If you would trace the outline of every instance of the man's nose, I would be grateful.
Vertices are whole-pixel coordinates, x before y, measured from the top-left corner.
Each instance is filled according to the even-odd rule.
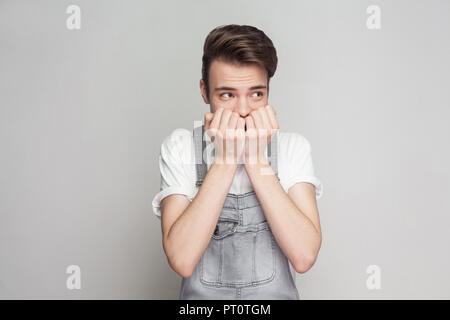
[[[238,105],[237,105],[235,110],[241,117],[245,117],[248,116],[252,109],[251,108],[246,98],[244,97],[243,97],[238,101]]]

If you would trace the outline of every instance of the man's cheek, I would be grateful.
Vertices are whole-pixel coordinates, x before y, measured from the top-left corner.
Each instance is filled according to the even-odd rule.
[[[225,109],[230,108],[226,106],[228,105],[226,104],[214,97],[211,101],[211,104],[214,108],[216,110],[220,108],[224,108]]]

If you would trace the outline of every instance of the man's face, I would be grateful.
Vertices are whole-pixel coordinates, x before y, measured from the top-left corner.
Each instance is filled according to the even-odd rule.
[[[203,97],[206,103],[210,103],[211,112],[214,113],[218,108],[222,107],[238,113],[241,117],[245,118],[253,110],[266,106],[268,103],[268,84],[266,71],[261,67],[257,65],[236,65],[220,60],[215,60],[210,64],[209,79],[209,102],[206,97],[206,89],[202,79],[200,83]]]

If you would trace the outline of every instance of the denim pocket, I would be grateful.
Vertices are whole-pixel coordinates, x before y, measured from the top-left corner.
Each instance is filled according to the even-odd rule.
[[[219,220],[217,224],[216,225],[212,238],[218,240],[228,236],[235,232],[238,225],[238,221],[230,220]]]
[[[201,282],[206,285],[217,286],[235,287],[256,286],[270,281],[274,278],[275,272],[275,260],[273,236],[266,223],[266,227],[261,229],[256,229],[251,226],[247,229],[239,226],[237,221],[219,219],[214,233],[209,244],[202,257],[201,262]]]

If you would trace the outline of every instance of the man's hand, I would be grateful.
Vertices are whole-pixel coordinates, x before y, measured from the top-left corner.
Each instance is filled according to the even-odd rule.
[[[215,147],[216,153],[214,162],[218,163],[237,164],[243,153],[245,141],[245,122],[244,118],[241,118],[237,112],[233,112],[228,109],[220,108],[214,113],[205,113],[205,132],[211,137],[211,141],[215,142]]]
[[[252,111],[245,119],[246,128],[245,135],[245,150],[244,161],[245,165],[264,164],[268,162],[265,153],[266,148],[272,137],[279,129],[279,125],[276,119],[276,112],[270,104]]]

